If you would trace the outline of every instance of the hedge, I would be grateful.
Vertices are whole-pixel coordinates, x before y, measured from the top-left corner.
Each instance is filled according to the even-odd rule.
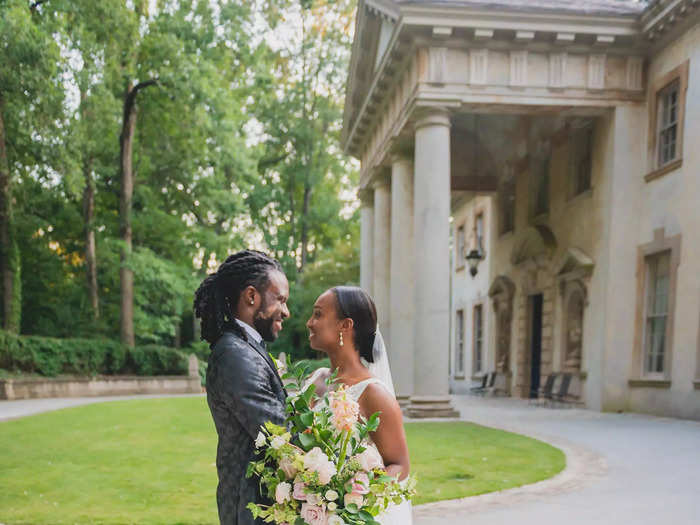
[[[153,345],[139,346],[130,348],[112,340],[104,339],[56,338],[36,336],[21,336],[0,330],[0,368],[12,372],[38,374],[43,376],[72,375],[90,376],[99,374],[110,375],[188,375],[188,357],[185,352],[172,348]]]

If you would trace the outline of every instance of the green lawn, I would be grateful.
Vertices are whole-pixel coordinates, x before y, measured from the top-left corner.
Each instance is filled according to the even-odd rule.
[[[205,399],[194,397],[102,403],[57,411],[0,424],[0,523],[60,524],[65,523],[115,524],[138,523],[188,524],[217,523],[215,496],[216,479],[215,458],[216,436]],[[419,477],[419,495],[414,504],[467,496],[513,487],[547,478],[564,469],[565,457],[559,450],[530,438],[465,423],[410,423],[407,428],[413,470]]]

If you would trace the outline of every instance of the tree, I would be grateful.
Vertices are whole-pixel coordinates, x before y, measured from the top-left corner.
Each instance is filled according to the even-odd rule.
[[[332,248],[347,230],[346,222],[350,213],[342,196],[344,191],[349,194],[355,182],[356,173],[352,165],[342,153],[339,138],[342,122],[342,97],[351,41],[350,24],[355,2],[346,0],[337,2],[321,1],[292,2],[287,8],[286,19],[291,21],[287,31],[291,36],[283,45],[272,44],[273,66],[269,73],[258,75],[257,80],[258,90],[269,95],[260,98],[255,111],[256,118],[262,123],[265,152],[259,164],[259,175],[263,182],[254,186],[248,199],[253,217],[264,233],[266,243],[285,264],[288,269],[301,274],[317,252]]]
[[[58,46],[52,37],[55,21],[38,10],[39,2],[29,3],[19,0],[7,0],[0,5],[0,114],[0,266],[2,294],[2,328],[15,332],[19,331],[21,314],[21,268],[13,208],[15,180],[21,175],[39,177],[51,169],[52,138],[58,127],[63,94],[59,84],[58,73],[61,60]]]

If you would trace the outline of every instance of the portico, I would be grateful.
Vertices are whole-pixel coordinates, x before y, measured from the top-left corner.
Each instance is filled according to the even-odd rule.
[[[389,346],[397,393],[411,417],[453,416],[449,400],[450,338],[451,215],[453,203],[484,195],[495,195],[518,173],[528,173],[524,191],[532,200],[523,218],[530,228],[507,242],[512,275],[494,281],[489,306],[496,314],[495,339],[500,358],[493,366],[513,378],[509,390],[526,396],[530,383],[526,346],[528,297],[541,295],[543,369],[551,368],[554,331],[551,321],[553,305],[559,292],[568,298],[579,284],[565,284],[586,265],[606,264],[612,256],[609,242],[616,230],[612,226],[596,244],[596,261],[573,257],[563,260],[552,225],[540,217],[538,206],[547,205],[548,188],[538,193],[538,169],[546,178],[552,151],[575,137],[581,127],[596,126],[600,153],[596,160],[602,186],[611,187],[620,166],[616,151],[644,143],[647,93],[645,67],[648,40],[637,24],[643,6],[635,2],[596,1],[584,9],[575,5],[521,8],[522,1],[510,0],[499,7],[492,2],[412,2],[369,0],[359,2],[344,120],[344,147],[361,161],[362,231],[361,282],[373,295],[379,310],[380,326]],[[604,300],[605,288],[594,282],[591,290],[583,290],[588,300]],[[602,382],[602,369],[590,362],[589,383]],[[646,170],[642,155],[628,161],[625,170]],[[604,220],[609,222],[619,212],[608,203]],[[568,358],[570,366],[581,366],[575,348]],[[488,263],[495,278],[499,270],[493,257]],[[608,198],[601,188],[600,198]]]

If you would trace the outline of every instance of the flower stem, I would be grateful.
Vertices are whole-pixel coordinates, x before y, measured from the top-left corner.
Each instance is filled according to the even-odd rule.
[[[338,472],[340,472],[344,464],[346,456],[347,451],[347,447],[350,437],[350,431],[345,431],[343,436],[339,460],[338,465]]]

